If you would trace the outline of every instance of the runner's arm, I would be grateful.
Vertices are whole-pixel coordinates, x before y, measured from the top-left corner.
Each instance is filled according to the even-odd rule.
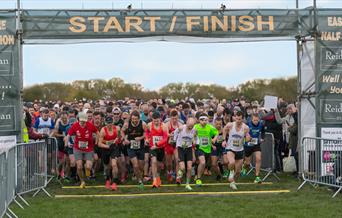
[[[251,137],[249,133],[249,128],[246,124],[244,127],[244,129],[246,142],[249,142],[251,139]]]
[[[100,148],[104,148],[108,149],[110,146],[104,143],[104,137],[105,133],[103,128],[102,128],[99,135],[99,140],[98,145]]]

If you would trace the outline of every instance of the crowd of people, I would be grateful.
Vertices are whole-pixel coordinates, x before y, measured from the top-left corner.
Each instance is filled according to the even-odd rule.
[[[240,175],[244,175],[248,172],[253,154],[255,161],[255,183],[261,183],[260,171],[262,155],[261,144],[264,140],[266,133],[272,133],[274,137],[275,172],[283,170],[282,159],[291,150],[296,160],[298,170],[297,133],[297,113],[295,104],[286,103],[282,98],[278,98],[278,107],[273,109],[266,109],[257,101],[249,101],[242,97],[231,101],[210,99],[196,101],[191,98],[184,100],[160,99],[154,99],[147,101],[136,99],[114,100],[100,100],[94,101],[84,100],[69,102],[56,101],[44,102],[40,101],[28,102],[24,105],[24,119],[30,140],[38,140],[50,137],[56,137],[58,144],[58,174],[61,179],[78,182],[81,188],[85,188],[87,179],[95,178],[100,175],[105,175],[105,185],[107,189],[118,190],[118,184],[124,184],[130,177],[142,188],[151,183],[153,188],[159,188],[162,183],[161,175],[165,175],[163,182],[180,184],[184,183],[187,190],[192,190],[191,184],[193,180],[197,186],[201,186],[203,176],[215,174],[217,181],[228,181],[230,188],[237,190],[236,181]]]

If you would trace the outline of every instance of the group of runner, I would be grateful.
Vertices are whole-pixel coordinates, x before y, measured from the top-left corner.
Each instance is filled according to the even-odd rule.
[[[265,134],[264,115],[265,111],[257,103],[244,105],[221,102],[214,104],[190,101],[172,102],[164,102],[160,100],[152,100],[146,103],[131,99],[126,103],[109,101],[100,105],[81,102],[77,104],[57,103],[51,109],[40,107],[38,103],[30,105],[27,109],[26,117],[30,116],[32,127],[31,133],[39,138],[49,136],[56,137],[58,142],[59,176],[64,179],[75,178],[79,179],[81,189],[86,186],[85,181],[99,174],[103,168],[106,189],[117,190],[118,183],[125,183],[129,176],[136,180],[140,188],[144,188],[144,185],[152,183],[152,188],[159,188],[162,183],[161,175],[165,169],[167,182],[180,184],[185,183],[186,190],[192,190],[191,184],[193,180],[197,186],[201,186],[203,175],[215,173],[217,180],[226,179],[233,190],[237,190],[236,179],[242,174],[246,174],[250,165],[252,155],[255,155],[255,183],[261,183],[260,173],[261,159],[261,147]]]

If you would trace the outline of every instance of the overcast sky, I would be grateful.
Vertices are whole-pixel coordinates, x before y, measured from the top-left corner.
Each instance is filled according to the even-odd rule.
[[[200,44],[165,42],[123,43],[105,43],[62,45],[24,45],[24,85],[29,86],[37,83],[54,82],[68,82],[81,79],[109,79],[113,77],[119,77],[130,83],[140,83],[147,89],[157,89],[171,82],[193,82],[207,84],[214,83],[231,87],[251,79],[264,78],[291,77],[297,75],[296,46],[294,41],[275,42]],[[22,0],[22,7],[27,8],[65,8],[72,9],[111,8],[120,9],[124,8],[131,2],[136,9],[162,8],[167,9],[175,8],[210,9],[218,8],[223,1],[231,9],[244,8],[295,8],[295,0],[236,0],[226,1],[204,0],[200,1],[190,0],[176,0],[172,1],[164,0],[129,1],[105,0]],[[333,8],[342,8],[342,0],[317,0],[318,7]],[[1,0],[0,8],[14,8],[16,0]],[[312,0],[300,0],[300,9],[312,5]]]

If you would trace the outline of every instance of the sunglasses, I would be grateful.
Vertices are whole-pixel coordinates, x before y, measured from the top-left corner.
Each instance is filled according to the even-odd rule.
[[[113,115],[120,115],[120,113],[113,113]]]

